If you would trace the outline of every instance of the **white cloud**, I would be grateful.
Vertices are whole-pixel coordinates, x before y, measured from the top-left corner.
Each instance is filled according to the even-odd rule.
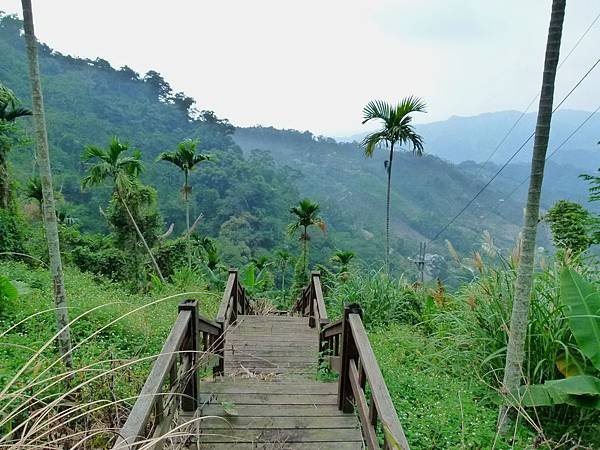
[[[336,135],[360,131],[361,108],[371,98],[382,98],[393,101],[411,93],[423,97],[430,106],[426,121],[501,109],[522,109],[539,89],[548,19],[550,0],[521,1],[439,0],[419,1],[363,0],[307,0],[300,2],[285,0],[225,0],[210,2],[139,0],[94,2],[71,0],[33,1],[38,37],[60,52],[91,58],[102,57],[118,67],[127,64],[139,72],[156,69],[175,87],[196,98],[201,108],[211,109],[240,125],[261,124],[312,130],[317,133]],[[599,22],[559,74],[557,98],[566,91],[597,57],[596,49],[600,36]],[[570,48],[600,9],[594,0],[582,0],[569,3],[565,25],[563,53]],[[600,99],[600,69],[580,89],[567,106],[573,108],[592,109]],[[19,0],[4,0],[1,8],[9,12],[19,12]]]

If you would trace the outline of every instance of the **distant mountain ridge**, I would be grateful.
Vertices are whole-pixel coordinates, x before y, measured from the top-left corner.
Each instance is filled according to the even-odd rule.
[[[467,161],[484,162],[500,143],[522,113],[510,110],[484,113],[474,116],[453,116],[446,120],[416,125],[416,129],[425,137],[425,152],[455,163]],[[559,164],[567,164],[577,168],[589,170],[590,166],[600,167],[600,148],[597,144],[600,139],[600,114],[596,114],[584,125],[552,159]],[[548,153],[550,153],[566,139],[592,112],[566,109],[557,111],[553,116],[551,133]],[[497,164],[502,164],[516,151],[535,129],[536,112],[531,112],[524,115],[510,135],[492,157],[490,161]],[[515,158],[513,162],[530,162],[533,138]],[[360,141],[366,133],[363,133],[337,139],[342,142]]]

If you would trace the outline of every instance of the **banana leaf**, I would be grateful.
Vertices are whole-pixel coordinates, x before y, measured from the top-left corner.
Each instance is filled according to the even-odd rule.
[[[596,369],[600,370],[600,294],[595,286],[584,279],[576,272],[566,267],[561,274],[561,300],[567,308],[567,317],[569,322],[569,326],[575,338],[580,349],[592,363]]]

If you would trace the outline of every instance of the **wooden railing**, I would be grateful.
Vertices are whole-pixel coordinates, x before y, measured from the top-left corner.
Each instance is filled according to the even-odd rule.
[[[198,406],[198,388],[200,368],[214,364],[212,349],[216,347],[222,348],[222,326],[203,317],[198,312],[198,301],[186,300],[179,305],[179,314],[151,371],[124,425],[118,433],[118,439],[112,450],[136,449],[139,444],[153,442],[153,448],[161,448],[161,436],[168,432],[176,410],[180,408],[184,411],[195,411]]]
[[[320,272],[315,271],[311,273],[310,281],[307,286],[303,289],[299,298],[294,306],[293,311],[301,313],[304,316],[309,317],[309,326],[313,328],[317,327],[320,332],[321,328],[329,323],[328,317],[323,296],[320,278]]]
[[[409,446],[405,436],[362,321],[362,310],[358,304],[345,305],[343,319],[329,323],[321,289],[320,276],[318,272],[312,272],[310,284],[303,290],[294,309],[309,318],[310,327],[319,326],[319,337],[320,361],[328,362],[331,369],[339,373],[338,390],[338,407],[346,413],[357,411],[368,450],[381,449],[377,435],[378,425],[381,425],[383,448],[408,450]]]
[[[237,269],[230,269],[226,287],[223,296],[215,321],[220,328],[221,334],[225,335],[228,327],[235,322],[239,314],[250,314],[252,311],[249,297],[247,296],[244,288],[240,282],[239,277],[239,273]],[[225,339],[220,339],[214,352],[219,356],[218,364],[215,368],[215,375],[222,375],[224,372],[224,347]]]

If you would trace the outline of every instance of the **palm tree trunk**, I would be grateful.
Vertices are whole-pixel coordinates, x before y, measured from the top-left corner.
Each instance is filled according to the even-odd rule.
[[[303,262],[304,276],[308,275],[307,274],[307,255],[308,243],[307,228],[308,227],[304,226],[303,245]]]
[[[282,304],[285,305],[285,279],[287,268],[287,263],[284,263],[283,265],[281,277],[282,291]]]
[[[148,254],[149,255],[155,270],[161,282],[165,283],[165,280],[155,258],[154,257],[151,250],[148,245],[144,237],[127,204],[123,196],[117,191],[118,196],[124,206],[129,217],[132,223]]]
[[[186,205],[186,228],[187,232],[186,237],[186,244],[188,256],[188,269],[191,270],[192,261],[191,252],[191,247],[190,224],[190,211],[188,187],[188,174],[187,169],[184,173],[184,193]]]
[[[539,216],[539,207],[552,114],[555,80],[561,42],[566,0],[553,0],[546,50],[543,76],[533,151],[530,182],[527,201],[524,226],[522,232],[522,246],[515,284],[515,291],[511,317],[503,383],[501,390],[510,403],[510,395],[519,388],[523,374],[524,349],[528,324],[529,307],[533,278],[533,269],[537,227]],[[514,410],[506,405],[501,408],[498,420],[498,428],[501,433],[508,433]]]
[[[8,209],[10,202],[10,183],[8,171],[7,156],[7,151],[0,142],[0,209]]]
[[[392,168],[393,157],[394,151],[394,144],[392,141],[390,148],[390,152],[388,165],[387,170],[388,170],[387,179],[387,188],[386,211],[386,237],[385,262],[386,270],[389,276],[390,268],[389,260],[390,250],[390,235],[389,231],[390,217],[391,180]]]
[[[53,288],[56,310],[57,327],[59,331],[58,338],[58,345],[60,354],[66,366],[72,367],[71,341],[68,312],[68,308],[60,250],[60,246],[52,182],[52,177],[42,91],[37,50],[37,42],[35,37],[32,11],[31,0],[22,0],[25,36],[29,67],[29,74],[32,91],[33,115],[35,126],[37,149],[37,160],[39,167],[43,196],[43,218],[48,246],[51,273],[53,281]]]

